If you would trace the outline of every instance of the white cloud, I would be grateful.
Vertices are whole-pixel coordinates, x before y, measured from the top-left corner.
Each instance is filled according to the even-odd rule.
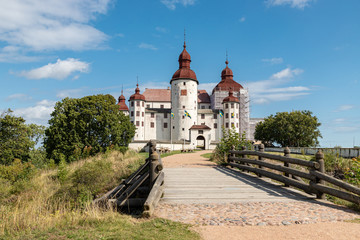
[[[143,49],[157,50],[159,49],[154,46],[155,45],[144,43],[140,43],[138,47],[142,49]]]
[[[263,62],[269,63],[273,65],[279,64],[283,63],[283,58],[279,57],[281,58],[262,59]]]
[[[289,100],[310,94],[309,91],[311,90],[307,87],[301,86],[287,86],[281,87],[281,85],[287,84],[293,81],[295,77],[303,73],[303,69],[295,69],[287,68],[283,70],[274,74],[267,80],[252,82],[247,83],[246,85],[249,89],[251,98],[253,103],[258,104],[263,104],[278,101],[285,101]]]
[[[50,63],[42,67],[30,70],[31,71],[24,71],[19,74],[20,75],[25,77],[29,79],[40,79],[51,78],[61,80],[66,78],[70,75],[75,72],[80,72],[85,73],[89,71],[89,63],[83,62],[73,58],[69,58],[65,60],[62,60],[58,59],[56,63]]]
[[[50,119],[50,115],[54,109],[55,101],[46,100],[42,100],[42,101],[36,103],[36,105],[31,107],[25,108],[14,109],[14,114],[17,116],[22,116],[27,122],[28,123],[34,123],[44,125],[46,125],[48,120]]]
[[[245,22],[246,20],[246,18],[244,17],[242,17],[238,20],[241,22]]]
[[[353,105],[342,105],[338,107],[335,111],[336,112],[345,111],[353,109],[355,106]]]
[[[168,8],[172,10],[175,10],[176,9],[176,5],[179,4],[180,4],[186,7],[186,6],[190,5],[194,5],[196,1],[197,0],[161,0],[162,3]]]
[[[167,31],[167,29],[162,27],[156,27],[155,30],[162,33],[166,33]]]
[[[92,26],[90,22],[94,20],[98,14],[105,14],[110,4],[111,0],[45,0],[47,1],[39,0],[13,0],[9,1],[0,1],[0,42],[5,42],[10,47],[18,47],[17,51],[19,55],[29,51],[60,50],[77,50],[92,49],[102,47],[104,41],[108,38],[107,35]],[[6,53],[3,48],[0,52],[0,58],[4,60],[1,56]],[[22,60],[18,56],[17,60]]]
[[[266,3],[270,6],[274,6],[289,5],[293,8],[303,9],[308,6],[312,2],[316,0],[266,0]]]
[[[84,96],[84,92],[85,88],[80,88],[76,89],[69,89],[57,91],[59,92],[56,95],[57,97],[62,99],[67,97],[71,98],[75,98],[79,97]]]
[[[7,101],[17,100],[24,101],[31,100],[32,98],[32,97],[25,94],[19,93],[15,94],[13,94],[7,97],[6,100]]]

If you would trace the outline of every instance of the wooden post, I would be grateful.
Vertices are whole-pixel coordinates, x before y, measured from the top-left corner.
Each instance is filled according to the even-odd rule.
[[[286,157],[290,157],[290,150],[287,146],[284,150],[284,156]],[[289,163],[285,162],[284,161],[284,166],[287,167],[291,166],[290,165]],[[284,172],[285,177],[289,177],[289,174],[285,172],[285,174]],[[289,185],[287,184],[283,185],[286,187],[289,187]]]
[[[259,147],[259,151],[263,153],[265,148],[264,144],[260,144]],[[259,156],[258,159],[259,161],[263,161],[262,157]],[[261,178],[262,177],[261,174],[257,174],[259,175],[257,176]],[[259,168],[261,168],[263,167],[259,165]]]
[[[315,171],[318,171],[322,173],[326,173],[325,172],[324,155],[320,149],[319,149],[315,156],[316,157],[316,161],[318,162],[320,166],[318,170],[315,169]],[[317,191],[317,198],[320,199],[325,199],[325,194],[323,192],[319,191]],[[316,177],[316,183],[319,184],[324,184],[325,181],[320,179],[321,178]]]
[[[235,150],[235,146],[233,145],[232,144],[231,150],[234,151]],[[231,154],[231,156],[235,158],[237,156],[235,154]],[[228,159],[228,163],[231,162],[235,162],[233,161],[229,161]],[[232,165],[231,168],[233,168]]]
[[[158,174],[157,167],[159,164],[158,158],[159,158],[158,154],[156,150],[156,142],[153,140],[151,140],[149,145],[149,180],[150,178],[149,184],[149,188],[151,189],[155,181]]]

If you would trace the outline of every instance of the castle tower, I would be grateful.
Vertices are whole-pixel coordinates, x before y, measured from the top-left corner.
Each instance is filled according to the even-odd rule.
[[[238,133],[239,131],[239,112],[240,102],[238,98],[233,95],[233,91],[230,89],[228,97],[224,98],[223,103],[222,101],[224,116],[224,126],[227,130],[228,129],[234,128]]]
[[[126,104],[126,100],[124,94],[123,96],[123,91],[122,89],[121,94],[118,99],[118,104],[117,104],[119,107],[119,111],[123,112],[127,117],[129,114],[129,109],[127,105]]]
[[[179,68],[174,74],[170,82],[171,86],[171,100],[172,104],[171,108],[173,115],[173,120],[171,124],[172,138],[174,141],[184,139],[190,140],[189,130],[192,126],[197,124],[197,117],[198,95],[198,83],[195,72],[190,69],[190,65],[191,59],[190,54],[186,50],[186,44],[184,40],[184,48],[178,59],[179,63]]]
[[[145,138],[145,129],[144,125],[145,117],[145,97],[141,94],[140,93],[139,85],[137,83],[137,87],[134,94],[130,96],[129,103],[130,101],[130,118],[133,123],[136,127],[136,132],[134,138],[134,140],[144,140]]]

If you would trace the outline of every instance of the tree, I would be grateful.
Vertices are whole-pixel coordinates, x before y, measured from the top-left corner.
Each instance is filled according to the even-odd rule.
[[[54,110],[49,121],[49,126],[45,132],[45,139],[44,144],[48,158],[52,158],[59,163],[61,159],[65,159],[69,162],[77,160],[81,157],[102,152],[111,147],[127,147],[135,133],[135,126],[130,122],[130,118],[119,111],[114,97],[110,95],[96,95],[94,96],[87,96],[79,99],[71,98],[66,98],[61,101],[56,103]]]
[[[0,115],[0,164],[9,165],[17,158],[23,161],[28,161],[30,157],[30,151],[33,150],[37,142],[41,136],[41,131],[43,131],[43,127],[34,124],[28,125],[25,124],[25,120],[21,117],[17,117],[12,115],[11,109],[9,109]]]
[[[319,129],[317,128],[322,124],[318,122],[317,116],[312,116],[312,111],[293,111],[291,112],[278,112],[275,116],[271,115],[265,119],[256,126],[255,133],[255,139],[260,140],[266,145],[280,144],[283,147],[287,146],[290,147],[306,147],[315,146],[319,144],[318,138],[322,137]]]

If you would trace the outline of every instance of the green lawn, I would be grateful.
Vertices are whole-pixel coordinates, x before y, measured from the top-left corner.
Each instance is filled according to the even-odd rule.
[[[120,239],[126,240],[130,239],[134,240],[147,239],[154,239],[193,240],[200,239],[200,236],[196,233],[190,230],[190,225],[178,223],[159,218],[150,220],[137,220],[131,221],[130,217],[119,216],[119,218],[110,220],[100,221],[87,221],[80,225],[64,227],[56,227],[43,231],[32,231],[25,233],[19,233],[18,235],[6,236],[0,237],[2,239],[37,239],[41,240],[52,239]]]
[[[210,159],[213,154],[214,153],[207,153],[200,155],[205,158],[209,158]]]

